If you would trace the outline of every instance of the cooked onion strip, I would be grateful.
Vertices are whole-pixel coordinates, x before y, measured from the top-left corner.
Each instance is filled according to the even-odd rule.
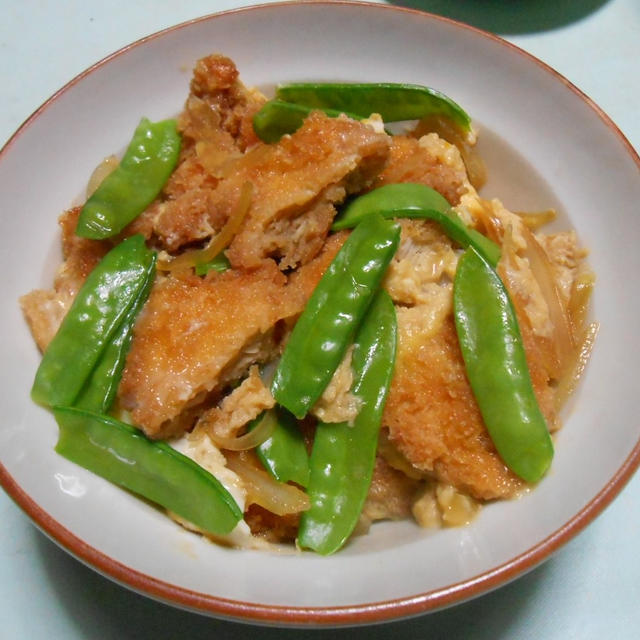
[[[551,374],[558,379],[562,377],[564,369],[570,361],[577,346],[574,321],[567,305],[562,298],[555,279],[551,263],[544,249],[526,224],[519,225],[518,230],[524,238],[525,248],[515,247],[510,229],[505,230],[501,222],[492,212],[489,206],[480,201],[480,206],[475,208],[473,212],[484,227],[488,237],[502,245],[503,263],[508,264],[510,255],[516,254],[527,260],[533,276],[546,303],[552,328],[552,339],[555,362],[548,364]]]
[[[251,204],[253,185],[247,181],[242,185],[238,202],[221,230],[210,242],[206,248],[186,251],[182,254],[170,260],[158,260],[158,269],[171,272],[182,271],[194,267],[198,264],[205,263],[213,259],[229,245],[238,231],[248,212]]]
[[[485,234],[491,240],[500,245],[503,245],[503,236],[504,232],[502,224],[495,215],[489,202],[480,198],[477,198],[472,209],[473,214],[484,228]]]
[[[550,320],[553,326],[553,341],[558,362],[558,367],[555,373],[557,377],[561,377],[577,346],[574,331],[574,327],[566,306],[562,299],[555,280],[551,264],[545,251],[533,234],[524,226],[522,232],[526,242],[526,247],[523,252],[523,256],[528,260],[533,276],[539,286],[548,308]]]
[[[591,271],[586,271],[578,274],[573,284],[568,306],[568,312],[572,319],[574,326],[579,327],[583,326],[588,309],[591,296],[595,282],[595,276]]]
[[[514,212],[530,230],[536,231],[543,226],[555,220],[557,216],[557,212],[553,209],[547,209],[547,210],[535,212]]]
[[[241,478],[247,491],[247,502],[256,504],[277,515],[295,514],[310,508],[310,500],[306,493],[292,485],[278,482],[265,471],[252,464],[245,453],[231,453],[227,454],[227,466]]]
[[[274,411],[266,411],[256,427],[241,436],[235,437],[223,437],[215,434],[215,430],[210,430],[209,436],[214,444],[220,449],[231,451],[245,451],[257,447],[270,438],[276,426],[277,422]]]
[[[560,410],[575,390],[583,374],[591,354],[599,328],[599,324],[594,322],[588,325],[583,333],[580,341],[564,371],[557,385],[555,397],[556,409]]]
[[[107,157],[95,168],[90,177],[86,189],[86,195],[87,199],[92,195],[108,175],[109,175],[119,166],[119,160],[114,154]]]

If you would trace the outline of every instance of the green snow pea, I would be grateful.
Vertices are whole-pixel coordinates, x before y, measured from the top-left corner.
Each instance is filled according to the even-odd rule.
[[[264,442],[256,448],[256,453],[265,469],[277,480],[284,483],[292,481],[303,487],[307,486],[309,478],[309,459],[303,436],[293,416],[283,408],[277,407],[270,410],[256,420],[262,420],[267,415],[276,420],[276,426],[271,436]]]
[[[498,274],[478,252],[469,247],[459,261],[454,282],[454,313],[456,327],[468,377],[487,429],[500,456],[512,471],[527,482],[538,482],[549,468],[553,457],[553,444],[543,415],[535,397],[516,315],[507,291]]]
[[[242,517],[242,512],[232,497],[216,478],[189,458],[181,454],[165,443],[149,440],[141,431],[110,417],[71,407],[54,407],[53,412],[60,428],[60,434],[56,449],[58,453],[75,463],[104,478],[160,505],[182,517],[206,531],[216,535],[224,535],[232,531]]]
[[[345,424],[318,424],[311,455],[311,473],[308,489],[311,506],[301,517],[298,539],[299,545],[325,555],[335,552],[342,546],[351,534],[360,516],[370,485],[374,466],[382,415],[393,374],[397,340],[397,323],[393,302],[384,290],[380,290],[361,324],[356,337],[352,364],[355,377],[351,392],[362,400],[362,405],[353,425]]]
[[[389,122],[420,119],[432,115],[442,115],[453,121],[466,132],[471,129],[471,118],[459,105],[442,93],[431,88],[413,84],[391,83],[293,83],[279,86],[276,91],[276,99],[313,108],[330,109],[367,118],[373,113],[379,114],[385,122]]]
[[[147,299],[155,278],[156,255],[154,254],[148,268],[147,277],[136,298],[110,342],[106,346],[90,377],[75,402],[74,406],[90,411],[107,414],[113,403],[118,388],[133,335],[133,330],[136,319]]]
[[[155,254],[147,248],[141,234],[127,239],[108,252],[87,278],[76,296],[59,329],[44,353],[33,383],[31,394],[34,401],[43,405],[72,405],[75,401],[109,343],[118,329],[146,283]]]
[[[207,274],[209,271],[224,272],[230,268],[230,264],[224,253],[220,253],[210,261],[202,263],[196,265],[195,270],[196,275],[202,276]]]
[[[254,115],[253,124],[255,133],[263,142],[270,143],[277,142],[283,135],[292,133],[298,129],[314,108],[277,100],[272,100],[265,103],[261,109]],[[339,117],[343,112],[332,109],[322,109],[329,117]],[[354,114],[347,113],[346,115],[355,119],[362,119]]]
[[[396,250],[400,239],[400,229],[398,225],[375,214],[365,218],[351,233],[314,290],[291,334],[272,381],[271,390],[277,402],[298,418],[303,418],[323,392],[341,361],[384,276],[386,269]]]
[[[108,175],[83,206],[76,228],[76,234],[83,237],[95,239],[104,239],[117,234],[143,211],[158,195],[177,164],[181,143],[175,120],[166,120],[153,123],[144,117],[134,132],[132,139],[118,167]]]
[[[500,247],[488,238],[477,231],[466,226],[445,198],[433,189],[423,184],[411,183],[399,183],[382,186],[352,200],[336,218],[332,227],[334,231],[353,227],[369,215],[377,213],[386,218],[416,218],[433,220],[439,224],[448,236],[463,247],[473,246],[494,268],[500,258]]]

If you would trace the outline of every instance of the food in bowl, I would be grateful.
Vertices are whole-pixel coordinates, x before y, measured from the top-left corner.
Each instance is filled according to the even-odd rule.
[[[32,389],[33,400],[51,408],[61,429],[57,452],[92,471],[161,505],[181,524],[226,544],[256,547],[287,544],[325,554],[334,552],[376,520],[413,518],[424,527],[470,523],[483,502],[516,497],[544,477],[554,457],[551,435],[560,425],[560,411],[586,364],[597,326],[586,319],[593,278],[575,231],[542,232],[553,213],[515,213],[477,194],[483,180],[483,165],[474,150],[475,132],[465,110],[435,90],[409,85],[294,84],[279,88],[274,101],[243,85],[233,60],[214,54],[196,62],[185,107],[176,121],[141,121],[120,163],[109,157],[91,176],[86,204],[61,214],[64,259],[51,290],[35,290],[20,301],[43,358]],[[394,134],[387,129],[398,120],[413,122]]]

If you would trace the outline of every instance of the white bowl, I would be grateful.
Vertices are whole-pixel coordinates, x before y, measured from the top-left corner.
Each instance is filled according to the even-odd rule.
[[[81,560],[124,585],[165,602],[217,616],[279,624],[355,624],[409,616],[459,602],[499,586],[537,565],[597,516],[616,495],[640,463],[636,377],[640,351],[637,335],[640,228],[640,159],[610,120],[570,83],[542,63],[500,39],[443,18],[382,5],[318,2],[262,6],[215,15],[184,24],[132,44],[75,78],[39,109],[20,129],[0,154],[1,268],[4,274],[0,380],[4,412],[0,435],[0,479],[4,487],[44,532]],[[29,389],[40,358],[17,304],[18,297],[32,288],[49,285],[59,257],[58,213],[80,200],[90,172],[106,154],[122,149],[142,114],[156,120],[178,113],[187,94],[191,67],[198,58],[214,51],[234,58],[245,82],[268,91],[275,83],[298,80],[401,81],[428,84],[450,95],[471,113],[481,133],[481,146],[491,174],[485,193],[500,196],[510,208],[535,210],[555,206],[561,213],[558,226],[574,226],[591,252],[590,262],[598,276],[592,314],[602,324],[593,357],[557,442],[553,469],[536,490],[516,501],[491,504],[470,527],[429,532],[409,522],[379,524],[328,559],[310,553],[283,555],[221,548],[185,531],[149,505],[63,459],[54,452],[58,429],[50,414],[30,402]]]

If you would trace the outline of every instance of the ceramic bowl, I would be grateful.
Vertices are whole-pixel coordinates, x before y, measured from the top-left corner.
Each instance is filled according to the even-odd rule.
[[[522,51],[496,37],[433,15],[373,4],[315,2],[260,6],[214,15],[174,27],[130,45],[75,78],[48,101],[17,132],[0,154],[1,264],[5,310],[0,320],[0,385],[3,397],[3,420],[0,429],[0,478],[4,487],[43,531],[82,561],[129,588],[168,603],[220,617],[275,624],[358,624],[419,614],[468,599],[510,581],[540,563],[584,527],[614,498],[640,462],[636,368],[640,360],[638,275],[640,271],[639,158],[607,116],[559,74]],[[306,553],[278,554],[218,547],[182,529],[155,508],[61,458],[54,451],[58,428],[49,413],[31,403],[28,392],[40,357],[18,307],[17,297],[33,288],[49,286],[60,257],[57,215],[81,200],[89,174],[105,155],[123,149],[141,115],[157,120],[177,113],[183,106],[194,61],[214,51],[233,57],[245,83],[269,92],[280,81],[321,80],[413,82],[434,86],[462,104],[475,120],[490,177],[484,194],[499,197],[513,210],[558,209],[560,228],[575,227],[591,253],[590,262],[598,277],[592,310],[601,327],[590,365],[557,436],[553,469],[535,490],[517,500],[490,504],[469,527],[428,531],[408,522],[380,523],[331,558]]]

